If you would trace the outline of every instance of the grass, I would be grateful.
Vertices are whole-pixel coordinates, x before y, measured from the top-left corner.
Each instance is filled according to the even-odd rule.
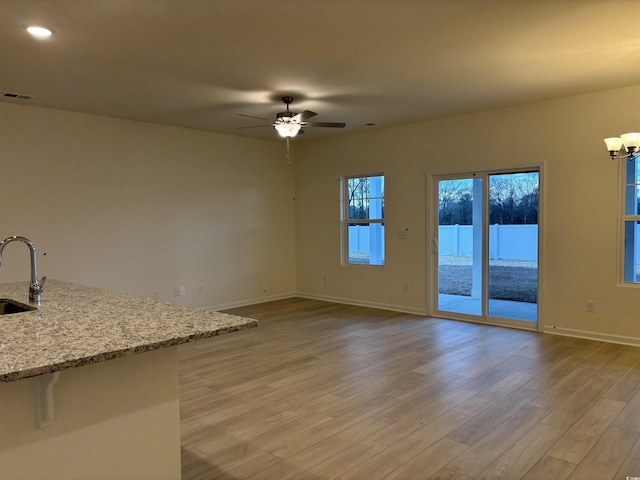
[[[489,271],[489,298],[531,303],[537,303],[537,269],[518,266],[490,266]],[[439,293],[466,296],[471,296],[472,270],[470,265],[442,265],[438,266],[438,279]]]
[[[489,298],[531,303],[537,303],[537,272],[536,261],[500,260],[492,260],[489,270]],[[470,257],[444,255],[439,257],[438,276],[439,293],[466,296],[471,296],[472,278],[472,261]],[[369,264],[369,254],[352,253],[349,258],[349,264]]]

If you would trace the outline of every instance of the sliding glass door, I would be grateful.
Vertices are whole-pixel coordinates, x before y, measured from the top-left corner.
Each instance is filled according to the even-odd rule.
[[[437,236],[433,239],[436,275],[436,311],[442,316],[518,326],[525,328],[537,328],[538,243],[538,217],[539,171],[500,172],[436,178],[437,206]]]
[[[488,316],[493,317],[508,318],[532,322],[536,322],[537,318],[538,252],[538,216],[539,172],[524,172],[522,173],[492,174],[488,176],[489,198],[488,219],[489,223],[488,234],[489,260],[488,265]]]
[[[483,255],[482,240],[483,228],[482,219],[483,203],[482,192],[483,178],[458,178],[438,180],[438,235],[435,241],[437,248],[437,271],[438,305],[440,310],[477,316],[483,315],[482,300],[482,271]]]

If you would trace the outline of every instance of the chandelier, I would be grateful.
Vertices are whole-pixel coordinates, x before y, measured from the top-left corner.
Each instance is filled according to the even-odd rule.
[[[610,137],[604,139],[607,149],[612,160],[627,158],[629,160],[634,160],[640,156],[640,152],[638,148],[640,145],[640,133],[636,132],[622,134],[618,137]]]

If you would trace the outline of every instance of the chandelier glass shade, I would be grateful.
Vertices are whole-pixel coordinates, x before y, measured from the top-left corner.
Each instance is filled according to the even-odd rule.
[[[624,133],[618,137],[613,137],[605,138],[604,140],[612,160],[626,158],[630,160],[637,158],[640,154],[638,148],[640,145],[640,132]]]

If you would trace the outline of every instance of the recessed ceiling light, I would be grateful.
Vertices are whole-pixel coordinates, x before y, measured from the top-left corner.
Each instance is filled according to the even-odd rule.
[[[28,33],[35,38],[40,39],[46,39],[52,36],[54,29],[50,27],[43,25],[39,25],[32,24],[24,26]]]

